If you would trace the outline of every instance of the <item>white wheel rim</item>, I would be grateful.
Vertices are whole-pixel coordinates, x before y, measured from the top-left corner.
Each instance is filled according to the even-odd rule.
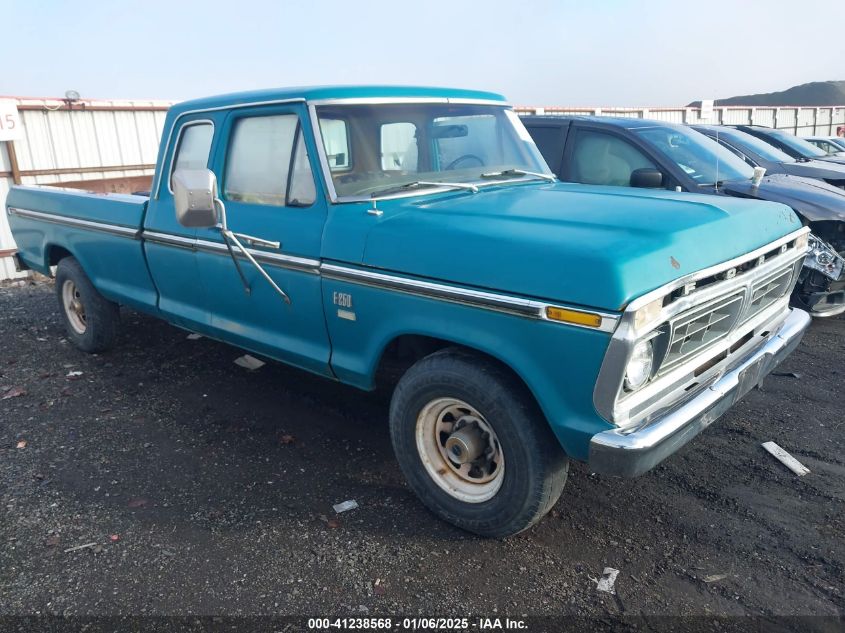
[[[84,334],[87,328],[87,320],[85,311],[78,288],[72,280],[67,280],[63,282],[62,291],[62,301],[66,316],[73,330],[78,334]]]
[[[475,408],[460,400],[453,398],[439,398],[428,403],[419,413],[416,425],[416,445],[422,462],[428,474],[439,487],[454,498],[467,503],[481,503],[494,497],[501,487],[504,479],[504,457],[501,445],[493,428]],[[465,427],[479,433],[484,445],[484,453],[471,463],[458,464],[450,458],[446,448],[446,440],[453,432]]]

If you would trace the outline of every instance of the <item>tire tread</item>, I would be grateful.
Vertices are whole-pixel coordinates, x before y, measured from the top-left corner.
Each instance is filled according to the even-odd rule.
[[[505,368],[492,360],[465,348],[448,347],[426,356],[411,367],[396,387],[391,404],[390,425],[394,447],[401,466],[409,482],[424,504],[442,518],[460,527],[484,536],[498,538],[518,533],[537,523],[557,502],[567,480],[568,460],[540,410],[522,382]],[[496,393],[508,408],[514,408],[513,416],[528,422],[525,428],[517,429],[517,433],[536,459],[531,488],[517,511],[505,522],[498,516],[470,519],[449,511],[436,497],[441,493],[431,481],[430,488],[421,486],[409,470],[419,458],[414,447],[413,455],[409,455],[399,436],[408,431],[404,424],[409,424],[401,411],[407,409],[414,393],[434,383],[442,383],[445,377],[459,383],[468,381],[483,392]]]
[[[69,340],[78,348],[88,353],[96,353],[106,351],[114,345],[119,332],[120,317],[119,306],[102,296],[92,283],[75,257],[66,257],[59,261],[55,277],[56,293],[62,318],[65,324]],[[86,331],[82,334],[77,333],[69,323],[63,303],[62,286],[67,279],[72,280],[79,290],[84,302],[86,317]]]

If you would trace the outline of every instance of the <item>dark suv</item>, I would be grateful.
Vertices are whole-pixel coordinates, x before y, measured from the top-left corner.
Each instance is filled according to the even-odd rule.
[[[552,116],[523,116],[523,122],[552,170],[564,181],[600,185],[667,189],[774,201],[788,204],[814,232],[813,249],[808,255],[792,300],[794,305],[809,311],[816,316],[829,316],[845,312],[845,260],[840,253],[845,253],[845,191],[820,181],[779,174],[764,177],[758,182],[753,179],[755,170],[726,149],[690,127],[663,122],[631,118]]]

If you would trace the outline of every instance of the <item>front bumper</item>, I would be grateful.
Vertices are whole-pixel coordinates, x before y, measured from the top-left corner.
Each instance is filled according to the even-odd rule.
[[[680,406],[636,430],[612,429],[594,435],[590,442],[588,463],[591,470],[596,473],[630,477],[639,475],[649,470],[679,449],[723,414],[736,402],[757,385],[798,346],[811,321],[810,315],[801,310],[793,309],[777,331],[761,346],[711,385]]]

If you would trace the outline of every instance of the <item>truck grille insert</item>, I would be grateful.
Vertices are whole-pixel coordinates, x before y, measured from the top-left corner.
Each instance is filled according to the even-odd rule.
[[[751,299],[745,315],[744,320],[747,320],[763,310],[785,295],[789,291],[792,278],[792,268],[780,271],[769,277],[755,283],[752,287]]]
[[[729,333],[740,318],[744,296],[742,292],[704,306],[693,309],[670,322],[670,339],[667,351],[660,372],[670,369]]]
[[[659,370],[661,374],[676,367],[692,356],[702,351],[785,296],[791,290],[793,278],[793,265],[791,264],[760,279],[751,282],[743,289],[730,296],[712,301],[702,306],[695,307],[677,316],[669,322],[669,341]]]

